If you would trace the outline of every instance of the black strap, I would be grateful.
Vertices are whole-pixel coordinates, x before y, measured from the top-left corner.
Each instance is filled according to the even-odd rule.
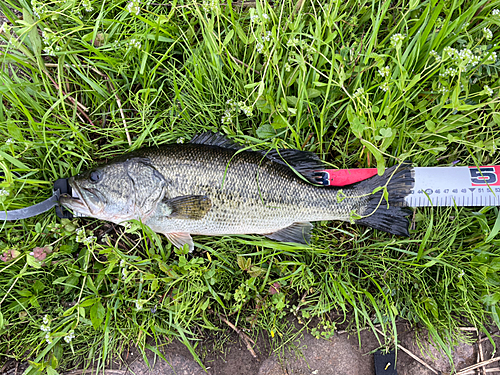
[[[380,350],[374,353],[374,359],[375,369],[376,375],[397,375],[395,364],[395,352],[396,351],[392,350],[388,352],[384,352]]]

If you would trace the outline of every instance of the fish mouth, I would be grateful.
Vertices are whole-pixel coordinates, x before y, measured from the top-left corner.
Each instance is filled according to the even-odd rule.
[[[91,210],[87,202],[83,197],[83,195],[80,189],[74,182],[74,178],[72,176],[68,181],[72,192],[71,196],[66,194],[60,197],[60,203],[67,208],[72,209],[74,216],[93,216],[94,214]],[[97,195],[90,191],[89,191],[90,194]]]

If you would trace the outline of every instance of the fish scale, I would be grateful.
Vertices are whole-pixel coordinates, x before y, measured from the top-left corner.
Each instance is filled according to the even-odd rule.
[[[298,178],[288,167],[276,164],[262,157],[261,153],[253,152],[237,153],[233,150],[224,149],[214,146],[187,145],[175,146],[156,151],[147,151],[139,155],[149,157],[150,161],[169,183],[167,193],[171,197],[190,195],[206,195],[212,200],[212,208],[202,220],[192,221],[169,219],[165,212],[166,208],[146,221],[147,225],[159,232],[179,231],[205,235],[255,233],[259,234],[270,233],[299,221],[338,220],[348,220],[350,211],[359,207],[362,201],[347,199],[338,204],[336,189],[322,189]],[[197,162],[191,164],[190,159],[204,160],[203,167]],[[176,158],[180,158],[183,162],[174,167]],[[353,195],[358,194],[350,189],[346,193]]]

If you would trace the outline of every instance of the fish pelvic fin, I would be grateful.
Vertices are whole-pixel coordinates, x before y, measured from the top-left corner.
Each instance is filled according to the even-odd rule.
[[[359,213],[362,218],[354,221],[358,224],[370,227],[400,236],[409,236],[409,223],[407,216],[411,214],[411,210],[403,208],[406,205],[405,198],[410,192],[414,185],[414,171],[409,163],[405,163],[389,168],[388,168],[382,176],[378,175],[356,184],[356,188],[360,191],[369,193],[368,202],[361,209]],[[377,190],[378,186],[383,188]],[[375,189],[376,193],[372,193]]]
[[[192,238],[190,234],[185,232],[173,232],[171,233],[164,233],[164,234],[167,238],[174,246],[178,248],[182,248],[185,244],[188,244],[189,248],[189,253],[193,252],[194,248],[194,243]]]
[[[314,226],[309,222],[298,222],[272,233],[264,234],[267,238],[282,242],[291,242],[305,244],[309,244],[311,236],[311,230]]]

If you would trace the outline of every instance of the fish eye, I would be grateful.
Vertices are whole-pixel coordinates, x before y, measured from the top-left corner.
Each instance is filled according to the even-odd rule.
[[[100,181],[101,177],[101,173],[98,171],[92,171],[90,174],[89,178],[91,182],[96,182]]]

